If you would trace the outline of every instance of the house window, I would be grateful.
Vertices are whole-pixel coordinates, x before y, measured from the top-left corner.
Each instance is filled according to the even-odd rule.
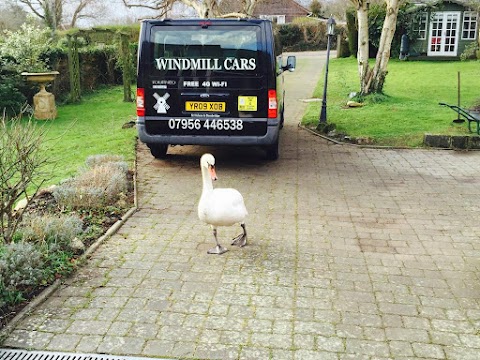
[[[260,15],[261,20],[262,19],[266,19],[272,21],[273,23],[280,24],[285,24],[285,15]]]
[[[425,40],[427,37],[427,12],[423,12],[418,14],[418,16],[416,20],[416,30],[418,35],[418,39]]]
[[[462,38],[464,40],[475,40],[476,38],[477,29],[478,15],[476,12],[470,11],[466,11],[465,10],[463,19]]]

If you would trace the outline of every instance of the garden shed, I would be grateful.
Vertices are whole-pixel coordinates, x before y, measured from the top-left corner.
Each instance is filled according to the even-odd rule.
[[[478,11],[468,5],[468,0],[417,0],[416,4],[418,8],[417,23],[417,31],[418,39],[410,46],[410,52],[421,56],[436,57],[459,57],[468,45],[478,41],[479,31],[479,16]]]

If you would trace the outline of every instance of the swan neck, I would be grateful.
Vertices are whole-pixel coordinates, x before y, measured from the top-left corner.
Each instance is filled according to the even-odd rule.
[[[213,184],[211,179],[207,168],[203,166],[202,167],[202,173],[203,185],[202,194],[205,193],[212,191],[213,191]]]

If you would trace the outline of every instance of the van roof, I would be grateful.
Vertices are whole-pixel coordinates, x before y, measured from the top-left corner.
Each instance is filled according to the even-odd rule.
[[[218,19],[219,18],[211,19],[198,18],[184,19],[171,19],[167,18],[165,19],[146,19],[141,21],[144,23],[148,23],[153,25],[168,24],[172,23],[180,25],[185,24],[185,25],[198,24],[208,26],[211,24],[231,24],[235,22],[243,23],[247,23],[258,24],[271,22],[270,20],[266,19],[242,18]]]

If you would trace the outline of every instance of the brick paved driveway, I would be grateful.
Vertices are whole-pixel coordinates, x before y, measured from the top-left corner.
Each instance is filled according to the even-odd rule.
[[[281,159],[276,162],[263,161],[261,151],[194,147],[174,148],[166,161],[154,160],[143,145],[139,149],[139,177],[140,209],[113,237],[96,252],[90,262],[33,314],[19,324],[3,346],[46,350],[193,359],[382,359],[387,358],[480,359],[480,251],[478,218],[480,207],[480,153],[419,150],[384,150],[335,145],[296,127],[305,105],[297,99],[309,97],[320,74],[322,59],[305,55],[300,59],[297,72],[287,75],[289,103],[287,121],[281,141]],[[248,224],[250,245],[242,249],[234,248],[222,256],[207,255],[206,250],[213,245],[210,229],[196,218],[196,205],[200,192],[199,155],[208,150],[217,156],[218,186],[235,186],[243,193],[250,213]],[[219,230],[219,237],[225,245],[240,229]]]

